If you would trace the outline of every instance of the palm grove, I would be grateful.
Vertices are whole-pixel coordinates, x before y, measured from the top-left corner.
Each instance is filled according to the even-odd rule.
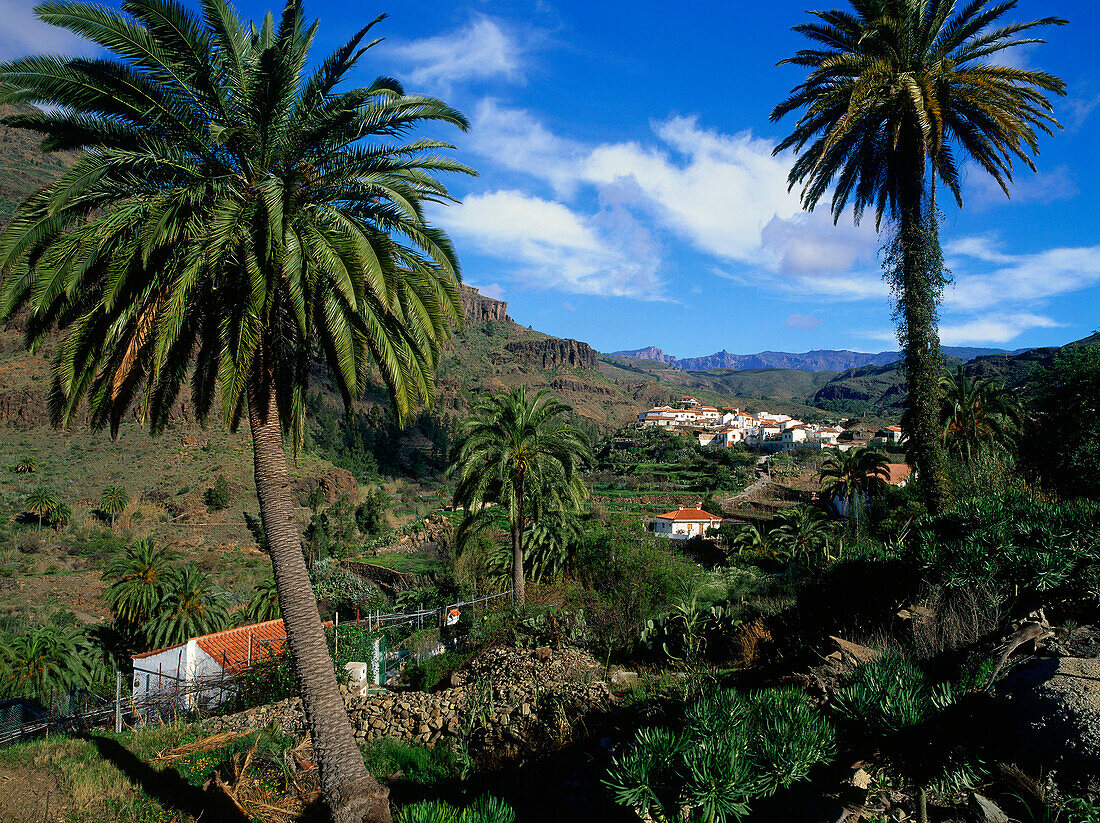
[[[292,514],[285,443],[297,454],[304,440],[307,390],[314,360],[323,359],[347,406],[360,397],[373,370],[382,377],[399,422],[432,400],[440,348],[462,319],[458,260],[446,235],[425,220],[424,205],[451,201],[439,174],[471,172],[446,156],[442,141],[405,138],[425,122],[466,129],[464,115],[433,98],[412,95],[388,77],[360,89],[340,86],[367,48],[373,22],[311,71],[307,69],[316,24],[308,25],[297,0],[258,27],[243,24],[226,0],[203,0],[201,17],[170,1],[127,0],[119,13],[83,3],[46,3],[38,16],[104,47],[109,58],[28,57],[0,65],[0,102],[41,104],[45,110],[8,117],[6,123],[40,133],[48,150],[81,149],[80,159],[57,181],[23,203],[0,239],[0,320],[28,309],[27,343],[36,349],[55,328],[65,331],[53,365],[52,412],[56,425],[69,425],[84,407],[92,424],[115,432],[133,408],[157,434],[183,391],[202,419],[215,411],[234,430],[247,418],[253,441],[255,484],[275,578],[249,608],[255,619],[282,614],[326,798],[336,822],[390,819],[388,792],[365,768],[338,690]],[[979,440],[1014,416],[1008,407],[977,423],[969,395],[994,390],[957,383],[957,414],[941,418],[936,306],[946,276],[938,246],[936,179],[961,203],[957,154],[966,154],[1007,189],[1014,157],[1031,167],[1037,133],[1056,126],[1044,93],[1063,93],[1062,82],[1042,72],[991,66],[984,58],[1035,39],[1022,35],[1060,19],[998,24],[1016,4],[852,0],[852,11],[816,12],[820,22],[796,28],[819,45],[787,60],[812,72],[772,117],[804,110],[794,130],[775,150],[796,149],[790,177],[809,209],[831,190],[835,218],[852,202],[857,221],[868,206],[894,226],[885,267],[898,296],[898,319],[910,389],[906,422],[931,513],[945,505],[942,445],[967,456],[969,431]],[[567,523],[587,492],[580,475],[589,449],[558,401],[521,390],[484,399],[464,425],[454,456],[455,498],[476,530],[482,513],[505,511],[511,538],[511,575],[515,603],[523,605],[525,544],[552,539],[554,516]],[[224,624],[226,616],[202,604],[207,583],[194,569],[171,569],[171,554],[139,542],[109,568],[116,578],[108,594],[119,617],[155,645]],[[753,537],[758,544],[773,538],[795,562],[807,564],[832,561],[824,518],[808,509]],[[822,477],[844,499],[879,485],[884,466],[875,455],[854,454],[824,467]],[[72,638],[29,635],[24,644],[88,660],[77,670],[84,679],[101,663]],[[125,505],[114,492],[101,508],[113,518]],[[41,516],[57,505],[43,493],[30,510]],[[831,730],[807,762],[826,756]],[[595,565],[612,563],[618,552],[600,552]]]

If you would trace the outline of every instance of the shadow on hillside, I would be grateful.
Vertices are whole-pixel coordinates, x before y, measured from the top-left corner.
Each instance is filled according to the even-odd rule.
[[[150,796],[166,808],[180,812],[205,823],[249,823],[248,819],[235,808],[231,801],[216,790],[203,790],[190,785],[171,768],[154,768],[136,756],[117,741],[106,737],[95,735],[88,738],[103,758],[113,764]]]

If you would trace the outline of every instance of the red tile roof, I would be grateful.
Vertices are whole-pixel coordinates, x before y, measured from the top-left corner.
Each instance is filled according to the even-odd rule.
[[[889,477],[886,480],[889,485],[897,485],[908,480],[912,474],[912,467],[904,463],[892,464],[887,465]]]
[[[677,521],[694,521],[721,520],[722,518],[708,513],[700,509],[694,508],[689,509],[681,509],[657,515],[658,519],[665,519]]]
[[[243,626],[195,638],[198,647],[215,660],[228,674],[247,668],[249,661],[257,661],[265,654],[264,649],[278,650],[285,643],[286,631],[282,617],[265,622]],[[187,644],[176,645],[132,656],[135,660],[151,656],[168,649]]]

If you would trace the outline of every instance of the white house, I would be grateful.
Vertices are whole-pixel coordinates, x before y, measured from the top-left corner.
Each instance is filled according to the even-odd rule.
[[[821,427],[810,433],[810,439],[828,445],[836,445],[838,435],[843,431],[837,427]]]
[[[895,444],[899,444],[905,439],[901,427],[896,425],[886,426],[884,433],[884,438],[887,443]]]
[[[722,518],[710,514],[696,507],[688,509],[681,507],[677,510],[668,512],[649,519],[646,523],[646,527],[655,535],[677,540],[686,540],[705,535],[708,530],[720,526]]]
[[[721,417],[716,407],[708,406],[700,406],[698,410],[701,417],[704,423],[718,423]]]
[[[232,695],[231,689],[224,684],[226,679],[245,670],[253,663],[280,649],[285,642],[286,632],[282,617],[277,619],[227,630],[191,639],[181,644],[133,655],[133,696],[135,702],[162,697],[184,711],[203,706],[217,705]]]
[[[788,427],[781,432],[781,441],[785,444],[792,444],[806,442],[808,438],[807,426],[803,424]]]

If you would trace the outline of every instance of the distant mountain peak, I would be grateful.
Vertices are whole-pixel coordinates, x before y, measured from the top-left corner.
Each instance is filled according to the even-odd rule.
[[[724,349],[709,356],[686,358],[676,358],[654,345],[639,349],[612,352],[611,357],[623,357],[661,362],[686,371],[705,371],[711,369],[766,369],[775,368],[798,369],[809,371],[843,371],[864,366],[885,366],[902,358],[900,351],[889,351],[873,353],[844,350],[815,350],[799,353],[776,351],[764,351],[753,354],[732,354]],[[944,354],[967,361],[979,356],[986,355],[1014,353],[1003,349],[968,347],[943,347]]]

